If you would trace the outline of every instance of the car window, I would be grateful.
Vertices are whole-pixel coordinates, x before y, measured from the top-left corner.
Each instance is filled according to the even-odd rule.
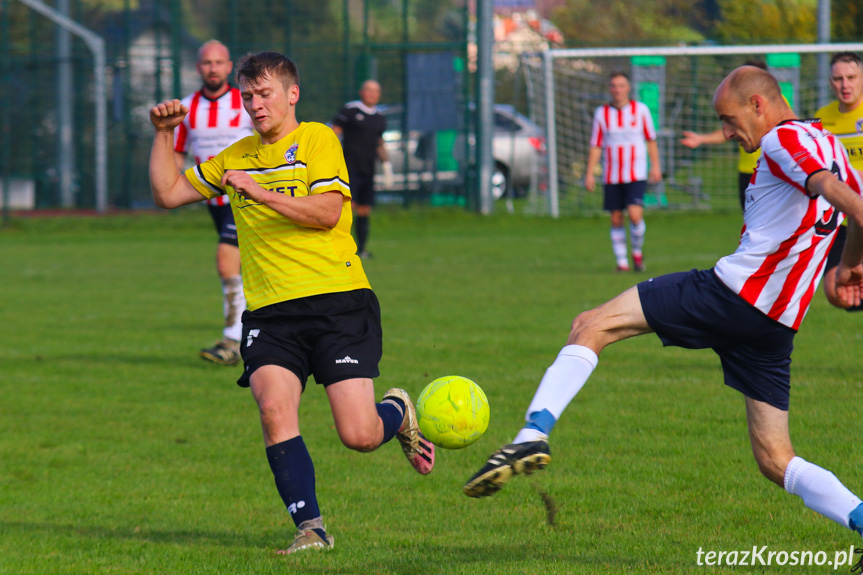
[[[494,114],[495,129],[510,132],[517,132],[520,128],[519,124],[509,117],[499,113]]]

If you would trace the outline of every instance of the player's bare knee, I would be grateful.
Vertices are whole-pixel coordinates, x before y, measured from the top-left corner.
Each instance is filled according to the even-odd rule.
[[[761,451],[755,453],[755,458],[761,473],[764,477],[780,486],[784,486],[784,480],[785,470],[791,458],[780,452]]]
[[[361,452],[371,452],[378,448],[380,444],[380,439],[374,431],[355,428],[347,431],[340,431],[339,436],[343,445],[349,449]]]

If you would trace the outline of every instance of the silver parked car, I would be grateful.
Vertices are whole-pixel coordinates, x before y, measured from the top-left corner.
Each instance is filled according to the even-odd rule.
[[[403,119],[403,106],[398,104],[380,106],[387,120],[387,131],[382,135],[393,169],[392,185],[388,187],[382,173],[376,174],[376,189],[384,193],[388,191],[399,192],[426,189],[436,190],[461,183],[462,160],[468,153],[462,133],[452,131],[425,133],[410,131],[405,139],[402,131]],[[536,179],[537,170],[544,165],[546,149],[544,133],[537,125],[510,105],[496,104],[493,113],[494,119],[492,192],[496,199],[503,197],[510,189],[514,195],[522,195]],[[468,141],[468,146],[475,146],[475,140],[472,134]]]

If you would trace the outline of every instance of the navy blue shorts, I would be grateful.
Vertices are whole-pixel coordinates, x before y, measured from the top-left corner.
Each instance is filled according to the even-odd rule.
[[[207,206],[217,231],[219,238],[219,243],[223,243],[235,246],[238,246],[238,240],[237,231],[232,211],[230,204],[222,206],[216,206],[208,204]]]
[[[359,378],[374,378],[380,375],[378,366],[382,356],[382,333],[379,303],[373,291],[368,288],[354,291],[317,295],[279,303],[243,313],[243,330],[241,349],[245,369],[237,384],[242,387],[249,387],[251,374],[257,369],[266,365],[277,365],[288,369],[298,377],[304,388],[309,375],[313,375],[317,383],[325,386],[348,379]]]
[[[712,348],[720,357],[726,384],[753,399],[764,402],[784,411],[788,411],[790,392],[790,367],[795,331],[769,318],[729,289],[720,281],[712,270],[692,270],[653,278],[638,284],[638,292],[647,322],[660,338],[664,346],[674,346],[691,349]]]
[[[643,198],[647,188],[647,181],[635,181],[635,182],[619,184],[604,184],[604,200],[603,209],[607,211],[623,211],[630,205],[643,205]]]

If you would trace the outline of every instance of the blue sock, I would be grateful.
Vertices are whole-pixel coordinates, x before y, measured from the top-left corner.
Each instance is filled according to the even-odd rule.
[[[403,422],[405,406],[402,400],[394,397],[390,397],[384,402],[376,404],[377,412],[383,423],[384,431],[383,443],[390,441],[398,432]]]
[[[536,430],[548,436],[553,428],[557,421],[548,409],[544,409],[540,411],[531,413],[525,428]]]
[[[851,529],[859,533],[863,533],[863,503],[860,503],[849,515],[849,525]]]
[[[298,526],[305,521],[317,518],[321,515],[315,493],[315,474],[312,460],[301,436],[282,442],[266,448],[267,457],[274,476],[276,487],[294,522]],[[319,533],[323,538],[326,534]]]

